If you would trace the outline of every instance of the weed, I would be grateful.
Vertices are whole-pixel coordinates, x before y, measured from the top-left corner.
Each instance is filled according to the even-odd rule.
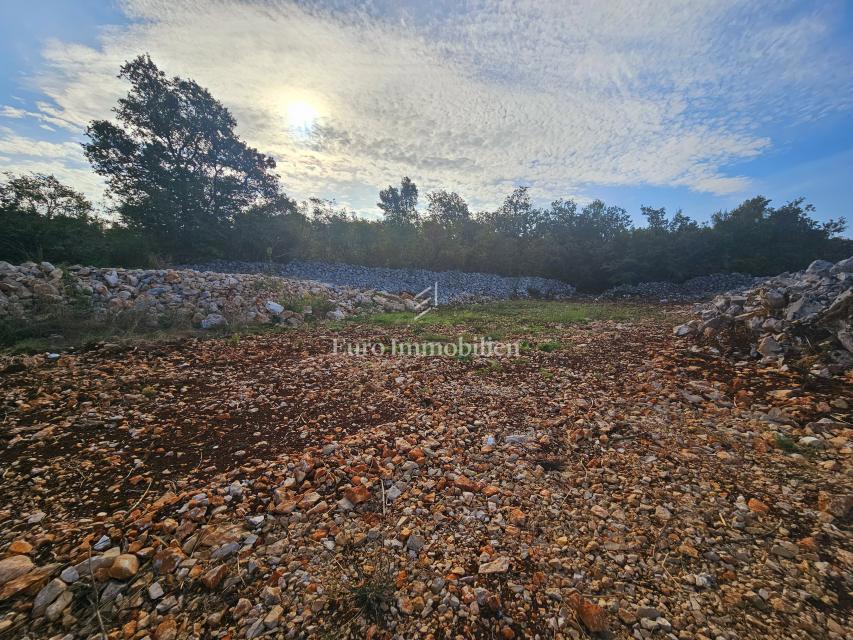
[[[538,349],[546,353],[551,353],[561,348],[562,344],[558,341],[550,341],[538,345]]]
[[[489,360],[484,367],[479,368],[474,371],[479,375],[488,375],[500,373],[504,370],[502,365],[498,362],[493,360]]]
[[[353,604],[368,621],[375,622],[380,622],[386,613],[389,606],[393,600],[394,586],[390,579],[382,576],[377,576],[377,572],[351,587],[351,595]]]
[[[786,435],[777,433],[775,441],[778,448],[787,453],[800,453],[801,451],[799,446],[795,443],[793,439]]]
[[[367,551],[367,557],[352,558],[352,562],[345,563],[352,568],[350,572],[340,574],[340,578],[332,587],[331,592],[337,613],[333,625],[344,633],[334,637],[342,637],[352,632],[354,627],[360,625],[360,620],[369,624],[384,625],[385,619],[389,614],[394,601],[395,585],[391,558],[386,550],[380,546]]]

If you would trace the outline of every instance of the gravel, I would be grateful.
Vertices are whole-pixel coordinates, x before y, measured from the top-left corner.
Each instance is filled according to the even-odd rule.
[[[40,355],[15,357],[24,369],[0,377],[4,415],[3,490],[0,495],[0,637],[84,638],[101,636],[91,603],[97,596],[106,637],[131,639],[226,638],[582,638],[712,640],[844,640],[853,626],[848,592],[853,583],[850,386],[810,385],[798,372],[772,370],[754,359],[740,363],[687,349],[658,318],[566,324],[552,333],[566,348],[485,362],[455,358],[341,357],[329,351],[330,328],[309,324],[300,331],[137,346],[118,356],[106,347],[66,354],[51,364]],[[369,338],[374,328],[350,323],[334,334],[351,341]],[[0,354],[0,372],[14,359]],[[409,335],[389,327],[388,338]],[[820,439],[822,447],[796,445]]]

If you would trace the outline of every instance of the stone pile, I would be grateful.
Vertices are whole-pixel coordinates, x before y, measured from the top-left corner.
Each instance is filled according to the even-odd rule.
[[[709,296],[729,291],[741,289],[754,285],[759,279],[746,274],[736,273],[719,273],[690,279],[682,283],[662,282],[646,282],[633,285],[627,284],[617,286],[609,289],[597,297],[600,300],[640,299],[679,302],[705,299]]]
[[[102,313],[132,311],[144,313],[154,325],[165,316],[180,316],[205,329],[231,323],[259,323],[284,322],[295,326],[310,316],[338,320],[357,313],[370,310],[395,311],[414,310],[412,299],[370,289],[366,290],[347,287],[332,287],[316,282],[258,274],[230,274],[167,269],[152,270],[97,268],[76,265],[62,270],[47,262],[30,262],[17,266],[0,261],[0,318],[7,316],[26,318],[58,304],[82,304]]]
[[[439,272],[421,269],[396,269],[335,263],[292,261],[287,264],[277,264],[250,262],[218,261],[189,267],[201,271],[209,270],[230,273],[272,273],[283,277],[316,281],[331,285],[383,290],[388,292],[417,294],[437,282],[439,303],[466,302],[474,300],[520,298],[531,297],[566,298],[575,295],[575,288],[563,281],[538,277],[506,277],[493,274],[453,271]]]
[[[824,376],[853,368],[853,257],[834,263],[818,259],[801,272],[782,274],[764,281],[758,286],[737,294],[717,296],[712,302],[698,308],[697,318],[674,329],[677,336],[697,336],[720,339],[733,345],[746,340],[751,355],[767,362],[782,362],[786,359],[819,356],[818,360],[810,361],[812,372]]]

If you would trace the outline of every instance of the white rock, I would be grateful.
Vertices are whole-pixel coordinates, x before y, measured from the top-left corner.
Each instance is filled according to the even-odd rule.
[[[148,593],[149,597],[153,600],[157,600],[164,595],[164,591],[162,587],[159,582],[155,582],[148,586]]]
[[[330,310],[326,315],[327,319],[334,321],[339,321],[343,320],[346,316],[344,312],[340,309]]]
[[[284,310],[283,306],[269,299],[264,305],[267,311],[275,315],[281,314]]]
[[[206,330],[221,326],[228,324],[226,320],[221,314],[215,313],[211,313],[206,316],[201,322],[201,328]]]

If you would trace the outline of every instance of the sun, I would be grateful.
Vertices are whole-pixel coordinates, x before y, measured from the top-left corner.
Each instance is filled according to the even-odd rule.
[[[318,115],[317,110],[309,103],[302,101],[291,102],[287,107],[287,117],[289,125],[294,131],[302,133],[310,133],[315,126]]]

